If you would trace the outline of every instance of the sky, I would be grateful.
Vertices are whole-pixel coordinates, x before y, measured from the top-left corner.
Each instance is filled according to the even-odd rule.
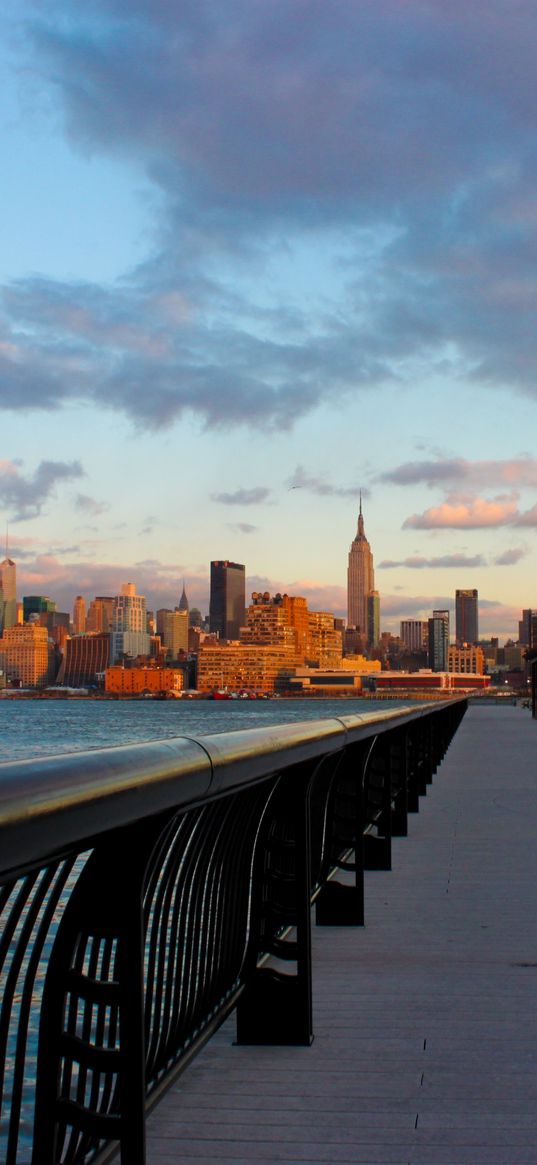
[[[208,609],[209,560],[225,558],[246,564],[249,588],[306,595],[312,608],[345,615],[347,555],[356,532],[359,489],[381,598],[381,628],[398,633],[401,618],[426,618],[434,607],[453,607],[456,587],[478,587],[481,636],[515,637],[522,607],[537,607],[537,198],[537,14],[534,3],[446,0],[115,0],[0,0],[0,224],[0,530],[8,529],[20,594],[48,594],[69,611],[75,595],[113,594],[132,580],[153,609],[178,603],[184,578],[190,603]]]

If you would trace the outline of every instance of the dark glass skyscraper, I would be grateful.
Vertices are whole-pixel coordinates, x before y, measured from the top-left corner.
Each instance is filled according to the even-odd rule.
[[[240,627],[245,624],[245,565],[226,561],[211,561],[210,586],[210,609],[209,613],[210,631],[218,634],[223,639],[238,639]]]
[[[458,647],[464,644],[475,645],[478,641],[478,589],[456,589],[456,643]]]
[[[429,667],[436,672],[447,671],[448,663],[449,631],[449,610],[433,610],[432,617],[428,621],[428,647]]]

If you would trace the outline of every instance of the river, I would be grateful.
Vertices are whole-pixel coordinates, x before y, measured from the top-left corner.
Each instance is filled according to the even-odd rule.
[[[151,700],[35,699],[10,698],[0,700],[0,762],[167,738],[180,735],[195,736],[260,726],[361,713],[397,706],[402,701],[346,699],[284,699],[249,701],[172,700],[160,701]]]

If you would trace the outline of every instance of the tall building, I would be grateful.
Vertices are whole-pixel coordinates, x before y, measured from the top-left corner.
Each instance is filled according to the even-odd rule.
[[[367,615],[367,598],[374,590],[374,574],[373,557],[369,543],[365,535],[361,496],[360,501],[357,534],[351,545],[348,560],[347,592],[348,600],[348,626],[358,628],[363,636],[367,637],[368,620]]]
[[[518,623],[519,630],[518,641],[522,646],[533,647],[537,646],[533,641],[532,632],[532,622],[537,618],[537,610],[531,609],[522,609],[522,618]]]
[[[428,638],[428,622],[425,620],[402,620],[400,624],[400,637],[406,649],[410,651],[422,651],[427,648]]]
[[[478,643],[478,589],[456,589],[456,643],[459,647],[465,644],[474,645]]]
[[[449,633],[449,610],[435,610],[428,622],[428,643],[429,665],[432,670],[436,672],[447,671],[448,663]]]
[[[176,660],[181,651],[188,652],[188,633],[189,627],[188,610],[177,608],[173,611],[168,609],[158,609],[156,616],[156,632],[160,636],[162,645],[168,657]]]
[[[380,600],[378,591],[374,590],[367,595],[367,644],[368,648],[374,648],[378,645],[380,636]]]
[[[17,625],[16,573],[16,565],[7,555],[0,564],[0,635],[4,629],[8,630]]]
[[[240,629],[245,623],[245,566],[225,560],[211,562],[210,573],[210,631],[219,635],[221,639],[238,640]]]
[[[114,603],[111,640],[110,661],[112,665],[125,656],[135,658],[139,656],[148,656],[150,652],[150,637],[147,631],[147,622],[146,601],[145,597],[137,594],[134,583],[127,583],[122,585],[121,594],[115,597]]]
[[[11,681],[26,687],[40,687],[46,685],[53,678],[53,652],[49,641],[47,629],[34,622],[23,626],[16,626],[5,630],[0,640],[0,667]]]
[[[23,596],[23,620],[25,624],[29,621],[31,616],[38,616],[44,613],[52,613],[56,611],[57,607],[56,602],[47,596],[37,595]]]
[[[86,629],[87,633],[93,633],[110,632],[112,628],[115,599],[111,596],[98,596],[91,601],[88,611],[86,621]]]
[[[80,595],[75,598],[73,610],[73,630],[75,635],[81,635],[85,633],[86,629],[86,606],[84,598]]]
[[[110,652],[110,635],[104,632],[89,634],[82,634],[66,640],[62,664],[57,679],[58,683],[73,687],[82,687],[96,684],[98,677],[104,673],[109,664]]]

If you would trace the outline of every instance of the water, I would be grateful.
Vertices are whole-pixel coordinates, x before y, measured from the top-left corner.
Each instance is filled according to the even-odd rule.
[[[343,699],[233,701],[145,700],[46,700],[17,698],[0,700],[0,762],[167,738],[180,735],[195,736],[260,726],[368,712],[397,706],[400,701]]]

